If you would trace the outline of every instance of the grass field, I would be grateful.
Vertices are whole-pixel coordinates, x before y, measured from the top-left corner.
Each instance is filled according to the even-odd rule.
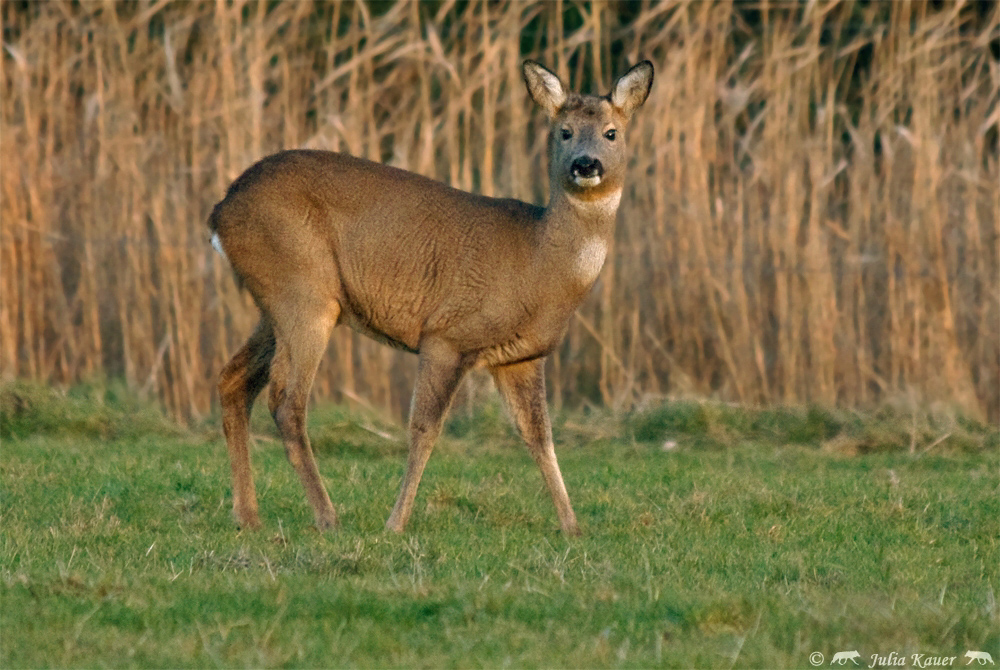
[[[539,475],[495,406],[453,419],[427,469],[408,532],[398,537],[383,530],[403,470],[404,448],[398,427],[335,406],[316,409],[310,419],[321,468],[344,525],[337,534],[320,535],[266,417],[255,417],[257,480],[264,531],[241,534],[231,522],[227,459],[217,426],[179,429],[128,398],[83,388],[64,396],[42,389],[15,385],[2,391],[2,489],[0,493],[0,667],[156,667],[275,666],[476,667],[810,667],[810,655],[858,649],[865,667],[875,654],[946,656],[962,667],[967,649],[1000,655],[1000,614],[996,602],[1000,553],[997,429],[943,415],[912,415],[890,408],[872,415],[814,409],[753,410],[679,401],[620,418],[597,414],[561,415],[555,425],[560,462],[585,535],[563,538]]]

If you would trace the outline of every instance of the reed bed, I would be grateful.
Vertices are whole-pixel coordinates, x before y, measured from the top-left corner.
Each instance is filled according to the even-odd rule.
[[[596,403],[624,409],[653,396],[710,396],[738,402],[870,406],[890,399],[947,404],[973,416],[1000,419],[1000,172],[998,158],[1000,10],[990,3],[900,3],[562,2],[159,2],[3,3],[0,118],[0,367],[3,375],[66,383],[94,377],[120,377],[182,418],[203,415],[212,409],[217,371],[254,328],[256,310],[207,243],[206,217],[231,180],[258,158],[285,147],[343,150],[419,172],[461,188],[545,203],[544,122],[524,91],[519,65],[525,56],[543,61],[577,88],[603,93],[628,64],[649,57],[657,67],[653,93],[628,132],[633,158],[613,249],[601,278],[550,364],[550,389],[556,405]],[[401,413],[407,405],[414,359],[338,328],[317,380],[316,393]],[[484,392],[484,379],[472,377],[462,402],[475,404]]]

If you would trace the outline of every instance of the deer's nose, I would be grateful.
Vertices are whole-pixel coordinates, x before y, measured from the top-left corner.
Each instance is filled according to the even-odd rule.
[[[583,156],[574,160],[571,165],[571,175],[576,178],[598,178],[603,177],[604,169],[602,163],[598,159],[587,156]]]

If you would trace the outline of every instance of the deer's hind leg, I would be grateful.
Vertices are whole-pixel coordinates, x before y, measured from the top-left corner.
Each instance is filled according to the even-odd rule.
[[[218,387],[222,412],[224,433],[226,438],[233,478],[233,511],[235,519],[241,527],[254,529],[260,527],[256,494],[253,479],[248,445],[250,412],[257,397],[268,381],[270,368],[275,349],[275,338],[273,329],[268,319],[264,316],[248,340],[222,370]]]
[[[269,407],[283,441],[287,458],[297,473],[314,513],[317,527],[322,530],[338,527],[339,523],[336,512],[322,482],[306,430],[306,417],[308,400],[317,369],[340,313],[339,305],[334,303],[309,307],[299,304],[284,314],[276,314],[277,349],[271,369],[271,385],[269,395]]]

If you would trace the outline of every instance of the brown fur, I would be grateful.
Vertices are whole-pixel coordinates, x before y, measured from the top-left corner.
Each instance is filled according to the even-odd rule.
[[[289,459],[300,478],[321,529],[338,525],[337,515],[321,481],[305,429],[306,404],[315,373],[333,327],[342,323],[386,343],[420,355],[409,423],[409,456],[400,494],[386,526],[401,532],[410,516],[420,478],[461,377],[474,365],[488,366],[519,430],[541,470],[565,533],[579,532],[556,460],[546,406],[542,358],[558,346],[571,316],[590,288],[611,237],[627,157],[624,138],[626,121],[648,95],[653,69],[646,61],[628,72],[606,98],[567,94],[556,76],[531,61],[524,63],[530,95],[550,114],[551,125],[549,151],[551,196],[548,208],[466,193],[419,175],[335,152],[288,150],[265,158],[240,175],[213,211],[208,224],[240,280],[263,313],[258,329],[222,372],[219,385],[225,433],[233,472],[235,517],[246,528],[260,525],[247,445],[249,410],[266,383],[270,382],[269,404]],[[572,161],[585,156],[598,159],[604,169],[600,184],[574,178]],[[614,142],[604,136],[609,128],[617,129]]]

